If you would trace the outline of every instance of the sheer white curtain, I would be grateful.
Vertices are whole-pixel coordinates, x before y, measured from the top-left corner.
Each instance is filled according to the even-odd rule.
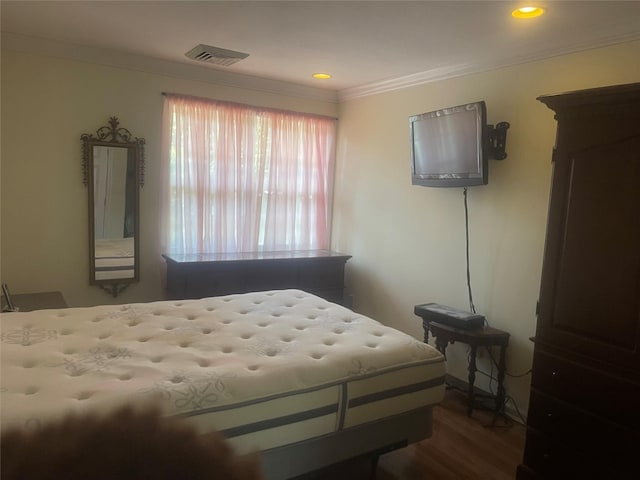
[[[330,221],[330,204],[334,158],[336,120],[328,117],[262,108],[179,95],[167,94],[164,101],[163,136],[162,154],[165,191],[162,207],[164,246],[167,253],[196,253],[282,251],[324,249],[329,247]]]

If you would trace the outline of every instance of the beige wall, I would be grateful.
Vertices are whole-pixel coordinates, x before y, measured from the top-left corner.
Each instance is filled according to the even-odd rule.
[[[239,102],[337,116],[336,103],[314,101],[244,89],[240,89],[82,62],[2,49],[1,156],[1,213],[0,272],[2,282],[8,282],[13,293],[60,290],[70,306],[157,300],[162,298],[161,279],[163,268],[158,237],[160,176],[159,165],[163,91],[188,94]],[[80,134],[96,132],[113,114],[135,135],[146,139],[146,167],[145,184],[141,192],[141,282],[131,286],[116,300],[97,287],[88,286],[88,235],[87,190],[82,183]]]
[[[507,142],[508,159],[501,161],[490,160],[489,185],[468,189],[472,287],[476,310],[486,316],[492,326],[510,332],[511,340],[508,352],[508,372],[525,373],[531,366],[532,343],[528,340],[535,332],[535,307],[538,294],[551,172],[551,154],[555,136],[553,112],[535,99],[539,95],[599,86],[640,81],[640,41],[479,74],[467,76],[343,102],[340,107],[338,158],[334,202],[333,248],[354,255],[349,264],[347,284],[354,297],[355,309],[419,338],[423,335],[420,319],[413,314],[414,304],[437,302],[468,310],[466,278],[463,188],[441,189],[412,186],[410,182],[408,116],[477,100],[486,100],[489,122],[510,121]],[[466,379],[466,345],[456,344],[448,350],[449,372]],[[527,407],[530,376],[507,379],[508,391],[524,411]],[[486,355],[480,361],[481,370],[489,373],[490,365]],[[486,377],[479,375],[479,385],[487,389]]]

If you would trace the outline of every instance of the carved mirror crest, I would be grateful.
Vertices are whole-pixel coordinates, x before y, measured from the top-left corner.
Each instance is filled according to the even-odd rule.
[[[109,119],[109,124],[98,129],[95,134],[82,134],[83,182],[88,187],[89,199],[89,220],[90,284],[99,286],[115,297],[132,283],[139,281],[140,247],[139,218],[139,189],[144,183],[144,139],[133,136],[129,130],[119,126],[119,120],[114,116]]]

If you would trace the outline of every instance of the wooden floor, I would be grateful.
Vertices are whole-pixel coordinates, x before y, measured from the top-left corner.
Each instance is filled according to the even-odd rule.
[[[380,457],[375,480],[514,480],[517,465],[521,463],[525,438],[525,427],[520,424],[506,421],[500,417],[494,427],[485,427],[494,421],[494,413],[481,410],[474,410],[471,418],[466,415],[466,397],[458,390],[447,390],[444,401],[434,408],[434,426],[432,438],[384,455]],[[352,464],[326,473],[320,477],[333,480],[362,480],[370,478],[367,465]]]
[[[451,479],[510,480],[515,479],[516,466],[522,461],[525,438],[525,426],[509,421],[510,427],[506,427],[507,423],[503,418],[497,419],[495,427],[488,427],[495,419],[493,412],[474,410],[470,418],[466,413],[466,397],[457,390],[448,390],[443,403],[434,409],[434,428],[432,437],[415,445],[385,455],[380,458],[376,480],[447,480]]]

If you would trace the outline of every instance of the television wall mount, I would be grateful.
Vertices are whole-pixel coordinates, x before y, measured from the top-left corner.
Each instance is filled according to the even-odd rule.
[[[489,137],[489,157],[498,160],[502,160],[506,158],[507,154],[505,150],[506,142],[507,130],[511,125],[507,122],[500,122],[495,125],[487,125]]]

